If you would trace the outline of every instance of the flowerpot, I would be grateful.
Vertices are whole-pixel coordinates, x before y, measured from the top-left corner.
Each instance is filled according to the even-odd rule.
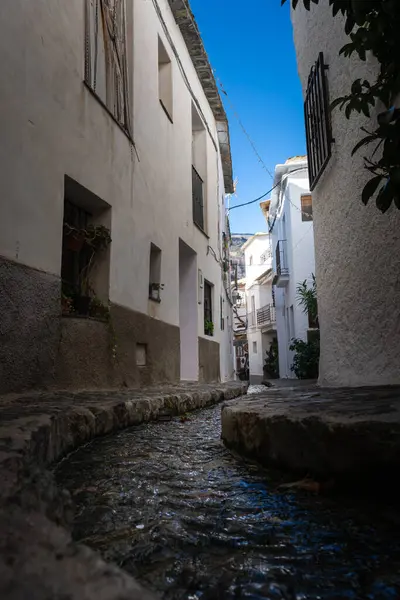
[[[66,249],[74,252],[78,252],[82,249],[84,242],[84,236],[78,234],[78,235],[70,233],[65,236],[65,243]]]
[[[75,312],[80,315],[83,316],[88,316],[89,314],[91,299],[89,296],[76,296],[74,299],[74,304]]]

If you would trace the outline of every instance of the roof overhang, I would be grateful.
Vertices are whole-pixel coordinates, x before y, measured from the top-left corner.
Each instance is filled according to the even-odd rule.
[[[230,194],[234,193],[232,161],[228,121],[218,89],[217,84],[194,17],[189,5],[189,0],[168,0],[172,12],[188,49],[192,61],[215,119],[224,177],[225,192]]]

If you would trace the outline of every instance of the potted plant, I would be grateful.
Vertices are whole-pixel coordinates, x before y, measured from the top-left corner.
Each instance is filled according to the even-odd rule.
[[[107,249],[112,240],[109,229],[103,225],[89,225],[84,231],[85,238],[84,241],[95,253]]]
[[[75,252],[79,252],[82,248],[85,241],[85,235],[84,230],[78,229],[69,225],[68,223],[64,222],[63,226],[64,236],[64,241],[66,249]]]
[[[90,315],[90,307],[94,295],[90,280],[90,276],[95,262],[96,255],[100,252],[105,251],[111,242],[110,230],[106,227],[102,225],[91,225],[84,230],[84,246],[83,250],[86,254],[87,259],[86,264],[79,275],[80,283],[80,293],[74,297],[74,304],[76,312],[82,316],[86,316]]]
[[[89,316],[106,321],[109,321],[110,317],[110,310],[109,306],[96,297],[92,297],[90,302],[89,309]]]
[[[156,283],[150,283],[149,286],[149,298],[154,301],[159,302],[161,301],[160,295],[160,291],[164,288],[164,284]]]
[[[264,364],[263,369],[265,379],[279,379],[279,360],[278,343],[276,338],[271,342],[269,351],[267,351],[267,357]]]
[[[73,298],[67,295],[63,292],[62,291],[61,302],[62,315],[66,315],[70,314],[74,312],[74,302]]]
[[[204,323],[204,331],[206,335],[213,336],[214,330],[214,326],[213,322],[207,319],[206,319]]]

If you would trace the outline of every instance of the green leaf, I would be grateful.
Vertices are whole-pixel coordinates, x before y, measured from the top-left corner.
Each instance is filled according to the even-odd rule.
[[[381,188],[378,194],[376,201],[376,205],[379,210],[383,213],[387,212],[391,205],[395,195],[394,191],[390,183],[390,180],[388,180],[385,186]]]
[[[351,155],[354,156],[358,150],[362,147],[371,143],[374,141],[376,141],[377,137],[375,134],[366,137],[359,141],[353,149]]]
[[[355,50],[356,48],[354,44],[355,43],[348,43],[341,48],[339,52],[339,55],[343,55],[342,54],[346,57],[350,57]]]
[[[347,97],[340,97],[342,98],[338,98],[333,101],[330,106],[330,109],[333,110],[340,104],[343,106],[341,107],[342,109],[344,104],[347,100]]]
[[[366,117],[370,117],[370,113],[368,104],[369,103],[365,102],[361,104],[361,109],[364,114]]]
[[[365,186],[362,193],[362,201],[364,205],[368,205],[367,204],[370,199],[375,193],[378,187],[378,186],[382,180],[383,176],[379,175],[371,179]]]
[[[352,95],[361,94],[362,90],[361,79],[358,79],[354,81],[351,88]]]
[[[349,14],[346,20],[345,27],[345,31],[346,35],[349,35],[353,29],[356,23],[355,24],[355,20],[352,14]]]

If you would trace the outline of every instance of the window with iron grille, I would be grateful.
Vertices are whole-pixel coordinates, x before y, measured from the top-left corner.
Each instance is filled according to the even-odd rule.
[[[85,0],[85,83],[130,137],[132,134],[129,83],[128,51],[127,36],[126,0]]]
[[[203,181],[194,166],[192,166],[192,192],[193,214],[193,220],[195,224],[203,230],[204,230],[204,213],[203,190]]]
[[[212,285],[208,282],[204,280],[204,316],[205,330],[205,334],[212,335],[212,333],[209,324],[213,323],[212,304]]]
[[[70,227],[79,230],[85,229],[88,225],[91,215],[83,209],[73,204],[69,201],[65,199],[64,208],[64,229],[62,251],[62,264],[61,268],[62,288],[63,293],[68,297],[84,295],[87,291],[83,289],[83,284],[82,275],[87,267],[90,259],[90,253],[85,245],[81,244],[80,241],[70,237],[65,234],[66,228]]]
[[[329,107],[328,88],[326,74],[327,67],[324,63],[323,53],[320,53],[317,61],[311,70],[309,77],[304,109],[305,113],[305,121],[310,189],[313,190],[327,165],[332,154],[331,147],[333,140],[331,130]]]
[[[301,217],[303,222],[312,221],[313,221],[312,199],[312,195],[302,195],[301,198]]]
[[[264,264],[270,257],[271,259],[272,254],[270,249],[267,249],[262,255],[261,253],[260,260],[261,264]]]

